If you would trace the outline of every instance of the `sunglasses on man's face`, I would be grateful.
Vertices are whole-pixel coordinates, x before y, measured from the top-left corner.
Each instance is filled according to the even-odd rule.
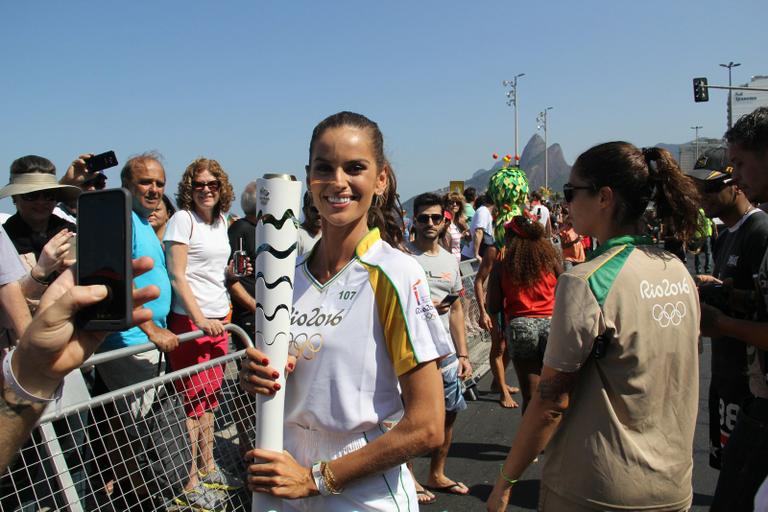
[[[198,191],[202,191],[207,187],[212,192],[217,192],[220,188],[220,180],[213,180],[205,182],[197,181],[192,181],[192,186],[194,190]]]
[[[45,201],[55,201],[57,196],[55,190],[42,190],[28,193],[20,195],[21,199],[28,201],[44,200]]]
[[[416,217],[416,221],[421,224],[427,224],[431,220],[433,225],[441,224],[444,218],[443,214],[421,214]]]
[[[563,184],[563,195],[566,202],[569,203],[573,201],[575,193],[575,191],[580,190],[594,190],[594,186],[576,186],[570,183]]]

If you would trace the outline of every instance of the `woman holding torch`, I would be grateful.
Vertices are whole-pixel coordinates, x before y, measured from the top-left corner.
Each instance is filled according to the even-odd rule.
[[[251,490],[284,498],[284,510],[343,510],[388,511],[418,507],[414,483],[403,462],[436,448],[442,443],[444,415],[442,383],[436,360],[452,352],[451,341],[440,322],[430,299],[426,277],[417,262],[396,248],[402,243],[402,228],[394,174],[383,153],[383,137],[376,123],[361,115],[345,111],[326,118],[313,130],[306,181],[314,205],[321,215],[323,236],[312,251],[298,261],[295,276],[291,330],[292,355],[285,371],[292,371],[285,387],[285,453],[255,449],[249,452],[248,484]],[[280,392],[279,373],[259,351],[250,348],[240,376],[245,391],[267,395]]]

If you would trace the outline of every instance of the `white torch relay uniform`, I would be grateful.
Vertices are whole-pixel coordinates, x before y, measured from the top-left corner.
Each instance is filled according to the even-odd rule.
[[[318,461],[329,461],[361,448],[386,432],[393,421],[404,414],[397,378],[422,363],[438,359],[453,352],[453,345],[431,301],[427,280],[422,268],[414,259],[382,241],[378,229],[373,229],[357,246],[355,256],[341,271],[325,284],[317,282],[307,268],[308,255],[298,262],[295,275],[293,311],[291,321],[291,352],[300,359],[286,384],[285,447],[305,468]],[[354,481],[346,486],[342,494],[284,501],[285,510],[318,511],[417,511],[418,507],[414,483],[404,464],[387,471]]]

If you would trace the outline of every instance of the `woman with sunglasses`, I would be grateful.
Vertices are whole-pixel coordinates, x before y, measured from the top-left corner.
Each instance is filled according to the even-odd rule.
[[[73,186],[61,185],[56,181],[54,164],[46,158],[34,155],[27,155],[16,160],[11,164],[10,183],[0,191],[0,198],[11,196],[18,212],[5,221],[4,228],[15,247],[28,273],[20,282],[22,290],[32,311],[36,309],[40,297],[50,282],[75,261],[71,241],[76,229],[75,225],[53,214],[57,201],[62,200],[75,201],[81,190]]]
[[[695,284],[685,266],[673,255],[657,247],[642,232],[642,215],[651,200],[661,218],[686,240],[692,237],[697,229],[698,195],[691,181],[684,176],[668,151],[659,148],[639,149],[624,141],[598,145],[578,156],[564,190],[575,230],[594,237],[601,242],[591,259],[560,275],[540,381],[507,457],[497,473],[495,486],[488,501],[488,510],[505,510],[513,488],[531,462],[546,448],[538,510],[625,510],[688,511],[692,500],[692,446],[698,406],[698,341],[700,312]]]
[[[173,291],[172,310],[168,318],[168,329],[177,334],[200,330],[204,331],[204,336],[182,344],[168,355],[172,368],[176,370],[212,360],[226,355],[228,340],[223,324],[230,311],[230,301],[226,285],[226,270],[231,251],[228,236],[228,224],[224,213],[228,211],[234,196],[227,174],[216,160],[201,158],[191,163],[186,169],[178,186],[176,201],[179,209],[167,223],[164,239],[167,266]],[[185,407],[192,448],[192,464],[184,495],[178,498],[178,505],[218,510],[220,504],[210,502],[212,494],[205,493],[205,488],[232,490],[238,488],[241,484],[220,471],[213,458],[214,424],[214,410],[218,405],[217,395],[222,384],[223,367],[216,366],[177,381],[177,389],[185,395]]]
[[[441,240],[441,246],[451,253],[456,257],[457,261],[461,261],[461,242],[464,235],[469,229],[466,218],[464,197],[456,192],[450,192],[445,196],[444,205],[445,210],[451,213],[451,220],[447,225],[447,229],[445,234]]]

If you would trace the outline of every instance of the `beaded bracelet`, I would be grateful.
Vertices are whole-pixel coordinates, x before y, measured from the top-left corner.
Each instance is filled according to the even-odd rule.
[[[518,479],[511,479],[504,474],[503,469],[503,464],[499,464],[499,472],[502,478],[507,482],[512,485],[515,485],[518,481]]]
[[[63,388],[63,381],[59,384],[54,393],[53,397],[49,398],[40,397],[32,394],[23,388],[14,374],[11,365],[13,356],[16,350],[12,348],[3,361],[2,373],[5,384],[22,400],[33,403],[47,403],[54,402],[62,396]]]

